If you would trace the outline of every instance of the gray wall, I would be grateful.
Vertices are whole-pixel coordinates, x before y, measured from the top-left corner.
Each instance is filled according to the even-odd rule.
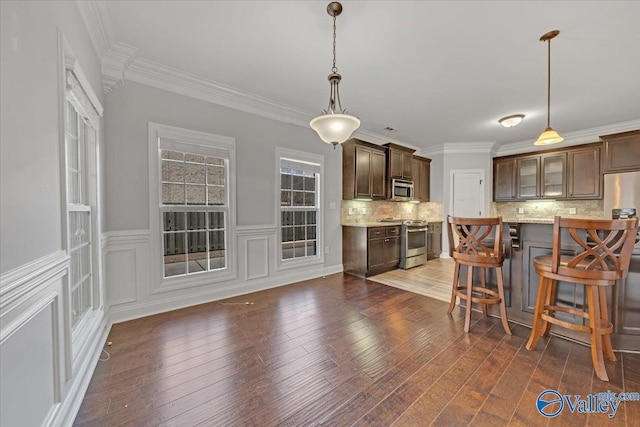
[[[68,1],[4,1],[0,2],[1,36],[0,84],[2,92],[0,99],[0,226],[2,235],[0,241],[0,274],[62,249],[60,175],[60,131],[63,102],[58,95],[61,79],[58,57],[58,29],[63,31],[89,80],[95,94],[102,95],[100,65],[75,3]]]
[[[334,202],[339,209],[341,194],[341,169],[342,153],[340,148],[335,149],[321,141],[311,129],[279,122],[140,84],[127,81],[123,87],[116,89],[108,95],[106,103],[107,116],[105,120],[106,143],[105,158],[106,194],[106,231],[149,229],[148,137],[147,132],[148,121],[236,138],[237,215],[237,226],[246,226],[275,224],[276,201],[275,186],[275,146],[325,155],[325,193],[323,210],[325,214],[325,244],[331,248],[325,260],[325,265],[341,264],[341,236],[339,210],[329,210],[329,203]]]

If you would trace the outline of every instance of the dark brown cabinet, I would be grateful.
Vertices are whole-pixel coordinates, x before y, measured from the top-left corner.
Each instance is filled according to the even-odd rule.
[[[518,158],[516,162],[516,166],[517,198],[521,200],[544,198],[562,198],[566,197],[566,182],[565,178],[566,170],[566,162],[567,154],[564,152],[541,155],[535,155]]]
[[[399,227],[378,227],[369,229],[368,237],[368,272],[376,272],[396,268],[399,263]]]
[[[343,143],[343,200],[356,199],[385,199],[386,177],[386,158],[384,148],[376,145],[355,139],[352,139]]]
[[[442,222],[430,222],[427,226],[428,229],[427,234],[427,259],[430,260],[435,258],[439,258],[442,251]]]
[[[567,197],[575,199],[598,199],[603,197],[602,191],[603,183],[601,169],[601,147],[599,143],[598,145],[584,148],[572,150],[568,152],[568,186]]]
[[[627,172],[640,170],[640,130],[632,131],[609,135],[599,137],[604,141],[605,159],[604,173]]]
[[[417,156],[413,156],[412,161],[412,178],[414,186],[414,199],[422,202],[426,202],[430,201],[430,167],[431,159]]]
[[[516,197],[522,200],[539,198],[540,156],[527,156],[516,160],[516,188],[517,192]]]
[[[399,240],[400,226],[373,227],[343,226],[343,266],[345,272],[364,277],[397,268],[399,263]]]
[[[540,160],[541,171],[540,180],[540,198],[565,198],[567,194],[566,189],[567,152],[556,153],[541,155]]]
[[[580,145],[569,149],[556,149],[534,154],[518,155],[494,159],[494,201],[516,201],[540,199],[597,199],[602,198],[602,186],[601,159],[602,143]]]
[[[516,182],[515,178],[516,162],[516,158],[507,158],[505,159],[495,159],[493,168],[494,172],[493,178],[494,180],[494,201],[508,201],[516,199]]]
[[[387,155],[388,177],[390,179],[396,178],[410,180],[412,179],[412,161],[413,153],[415,150],[391,143],[388,143],[384,146],[387,147]]]

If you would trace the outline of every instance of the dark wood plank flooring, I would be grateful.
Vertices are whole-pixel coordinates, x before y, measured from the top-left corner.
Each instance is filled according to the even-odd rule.
[[[98,364],[74,425],[79,426],[212,426],[236,425],[259,426],[284,425],[370,426],[545,425],[640,425],[640,402],[623,402],[612,420],[603,414],[572,414],[567,408],[556,418],[546,419],[536,411],[536,397],[545,389],[555,389],[561,393],[586,395],[604,391],[640,391],[640,354],[618,354],[618,362],[606,362],[611,382],[603,382],[593,375],[589,348],[554,337],[542,340],[534,352],[523,348],[530,329],[512,324],[513,336],[506,336],[498,320],[474,312],[471,333],[463,333],[463,313],[458,309],[449,317],[444,302],[345,274],[337,274],[214,303],[209,303],[114,325],[109,335],[111,359]]]

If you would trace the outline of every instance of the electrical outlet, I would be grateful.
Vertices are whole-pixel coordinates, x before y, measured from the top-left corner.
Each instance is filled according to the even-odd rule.
[[[568,213],[572,215],[575,215],[577,213],[577,209],[575,207],[573,208],[569,208],[568,211],[569,211]]]
[[[354,213],[354,208],[348,208],[348,215],[353,215]]]
[[[366,214],[366,208],[362,207],[361,209],[360,207],[360,213],[362,214]]]
[[[517,213],[520,214],[524,214],[524,208],[520,207],[518,208],[517,209]]]
[[[329,254],[330,250],[330,247],[329,246],[325,246],[324,250],[325,254]]]

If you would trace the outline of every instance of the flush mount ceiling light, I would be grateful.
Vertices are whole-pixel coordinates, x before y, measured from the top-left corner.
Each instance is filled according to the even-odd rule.
[[[550,127],[550,114],[551,74],[551,55],[550,50],[551,40],[559,34],[559,30],[553,30],[540,37],[540,41],[548,42],[548,66],[547,105],[547,127],[545,130],[534,143],[534,145],[550,145],[560,143],[565,139]]]
[[[498,120],[498,121],[503,127],[507,127],[507,128],[516,126],[522,121],[525,116],[524,114],[514,114],[516,115],[512,115],[504,117]]]
[[[329,143],[335,146],[342,143],[348,139],[356,129],[360,128],[360,120],[354,116],[348,114],[347,110],[342,108],[339,93],[339,85],[341,77],[336,66],[336,17],[342,13],[342,5],[338,2],[331,2],[327,7],[327,13],[333,17],[333,66],[328,77],[330,84],[330,96],[328,108],[320,115],[311,120],[310,127],[317,132],[319,136],[324,142]]]

